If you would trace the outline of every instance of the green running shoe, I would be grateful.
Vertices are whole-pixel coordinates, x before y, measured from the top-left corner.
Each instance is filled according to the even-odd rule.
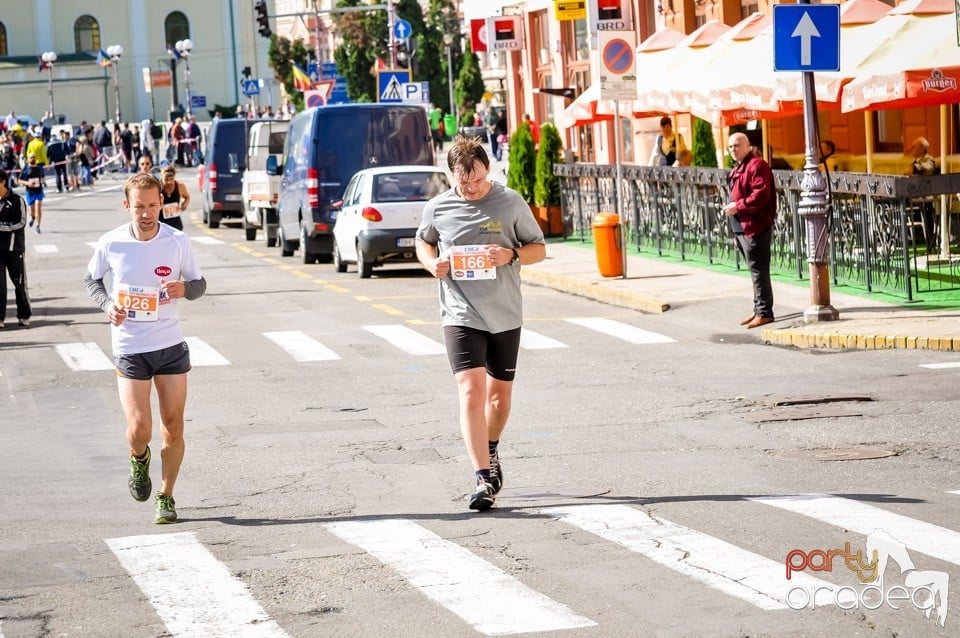
[[[156,516],[154,522],[156,524],[169,524],[176,523],[178,519],[175,507],[175,503],[174,498],[158,492],[156,496]]]
[[[143,502],[148,500],[152,490],[152,483],[149,474],[149,469],[151,457],[149,445],[146,450],[146,460],[142,462],[138,460],[131,454],[130,462],[131,464],[130,475],[128,481],[129,490],[133,498],[139,502]]]

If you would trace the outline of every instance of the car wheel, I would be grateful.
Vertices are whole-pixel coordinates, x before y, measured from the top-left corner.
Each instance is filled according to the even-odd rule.
[[[306,227],[301,223],[300,246],[303,264],[312,264],[317,262],[317,254],[309,251],[308,252],[309,240],[307,233]]]
[[[268,215],[266,209],[262,209],[261,218],[261,229],[262,227],[266,246],[269,247],[275,247],[277,243],[276,228],[272,228],[268,223]]]
[[[339,247],[336,241],[334,241],[333,256],[333,264],[335,268],[337,273],[345,273],[347,270],[347,264],[343,260],[340,252]]]
[[[294,255],[295,247],[288,241],[285,238],[283,230],[281,226],[278,230],[278,241],[281,251],[281,255],[284,257],[290,257]]]
[[[370,278],[372,274],[373,262],[369,262],[365,260],[365,256],[359,244],[357,246],[357,267],[360,278]]]
[[[208,211],[205,205],[204,204],[202,215],[202,221],[205,226],[208,222]]]
[[[211,211],[208,216],[208,227],[211,229],[215,229],[219,228],[221,219],[221,213]]]
[[[257,229],[254,227],[250,227],[245,219],[244,223],[245,239],[248,241],[256,241]]]

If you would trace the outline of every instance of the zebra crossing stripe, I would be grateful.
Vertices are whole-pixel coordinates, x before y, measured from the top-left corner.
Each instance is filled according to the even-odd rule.
[[[277,331],[263,333],[264,336],[278,345],[290,354],[298,362],[333,360],[341,359],[337,354],[319,342],[311,338],[301,331]]]
[[[867,535],[878,529],[883,530],[911,549],[945,561],[960,565],[960,533],[929,523],[881,509],[855,500],[827,494],[807,494],[761,497],[750,497],[749,500],[768,505],[862,534]]]
[[[790,588],[799,586],[816,593],[816,606],[835,603],[828,583],[804,573],[793,574],[790,581],[786,579],[784,563],[753,553],[719,539],[656,517],[626,505],[587,505],[544,509],[543,513],[636,552],[664,566],[729,595],[739,598],[763,610],[787,610],[786,596]]]
[[[563,343],[541,334],[528,329],[524,327],[521,331],[520,348],[527,350],[552,349],[559,348],[567,348],[568,346]]]
[[[198,337],[185,337],[185,340],[188,345],[190,352],[190,360],[191,366],[223,366],[232,364],[228,360],[208,344]]]
[[[411,355],[420,356],[425,355],[446,354],[444,345],[417,332],[403,325],[372,325],[362,327],[367,331],[389,342],[396,347]]]
[[[245,638],[279,638],[288,636],[254,598],[244,583],[237,578],[198,541],[192,532],[150,535],[105,539],[107,544],[153,606],[173,637],[235,636]]]
[[[930,369],[943,369],[960,368],[960,361],[954,361],[952,362],[945,362],[929,364],[919,364],[919,367]]]
[[[40,254],[50,254],[59,252],[58,247],[53,244],[34,244],[33,246],[35,253]]]
[[[579,318],[577,319],[566,319],[566,321],[637,345],[644,345],[676,342],[676,340],[663,335],[645,330],[620,322],[603,318]]]
[[[111,370],[115,368],[114,364],[94,341],[85,343],[69,343],[56,345],[56,351],[72,371],[90,371]]]
[[[199,244],[210,245],[218,245],[226,243],[221,240],[211,237],[203,235],[195,236],[191,235],[191,239],[195,242]]]
[[[324,526],[342,540],[363,549],[397,572],[428,597],[457,615],[482,634],[495,635],[563,630],[597,625],[594,621],[575,613],[565,606],[530,588],[503,571],[465,549],[408,520],[395,519],[329,523]]]

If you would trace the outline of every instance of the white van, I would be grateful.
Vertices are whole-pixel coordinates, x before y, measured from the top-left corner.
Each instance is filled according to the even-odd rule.
[[[243,225],[246,240],[255,241],[258,228],[262,230],[267,247],[277,246],[277,205],[280,186],[281,160],[289,121],[270,121],[257,122],[251,126],[248,136],[246,169],[242,178]]]

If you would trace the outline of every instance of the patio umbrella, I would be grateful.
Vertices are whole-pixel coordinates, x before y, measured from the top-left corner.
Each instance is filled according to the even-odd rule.
[[[685,105],[672,92],[673,87],[677,85],[679,78],[699,76],[698,64],[703,62],[702,51],[711,45],[730,28],[716,20],[710,20],[693,32],[686,36],[669,50],[643,50],[643,45],[639,46],[637,55],[638,105],[644,111],[650,113],[681,113],[688,112]]]
[[[960,103],[960,49],[957,45],[957,25],[954,12],[954,0],[910,0],[890,11],[891,15],[905,20],[900,29],[886,40],[883,45],[873,50],[854,71],[855,78],[843,88],[842,107],[844,112],[866,109],[886,109]]]
[[[601,114],[597,112],[597,107],[600,100],[600,84],[593,84],[562,111],[557,115],[557,125],[562,128],[569,128],[593,124],[604,121],[610,121],[614,119],[613,114]]]

